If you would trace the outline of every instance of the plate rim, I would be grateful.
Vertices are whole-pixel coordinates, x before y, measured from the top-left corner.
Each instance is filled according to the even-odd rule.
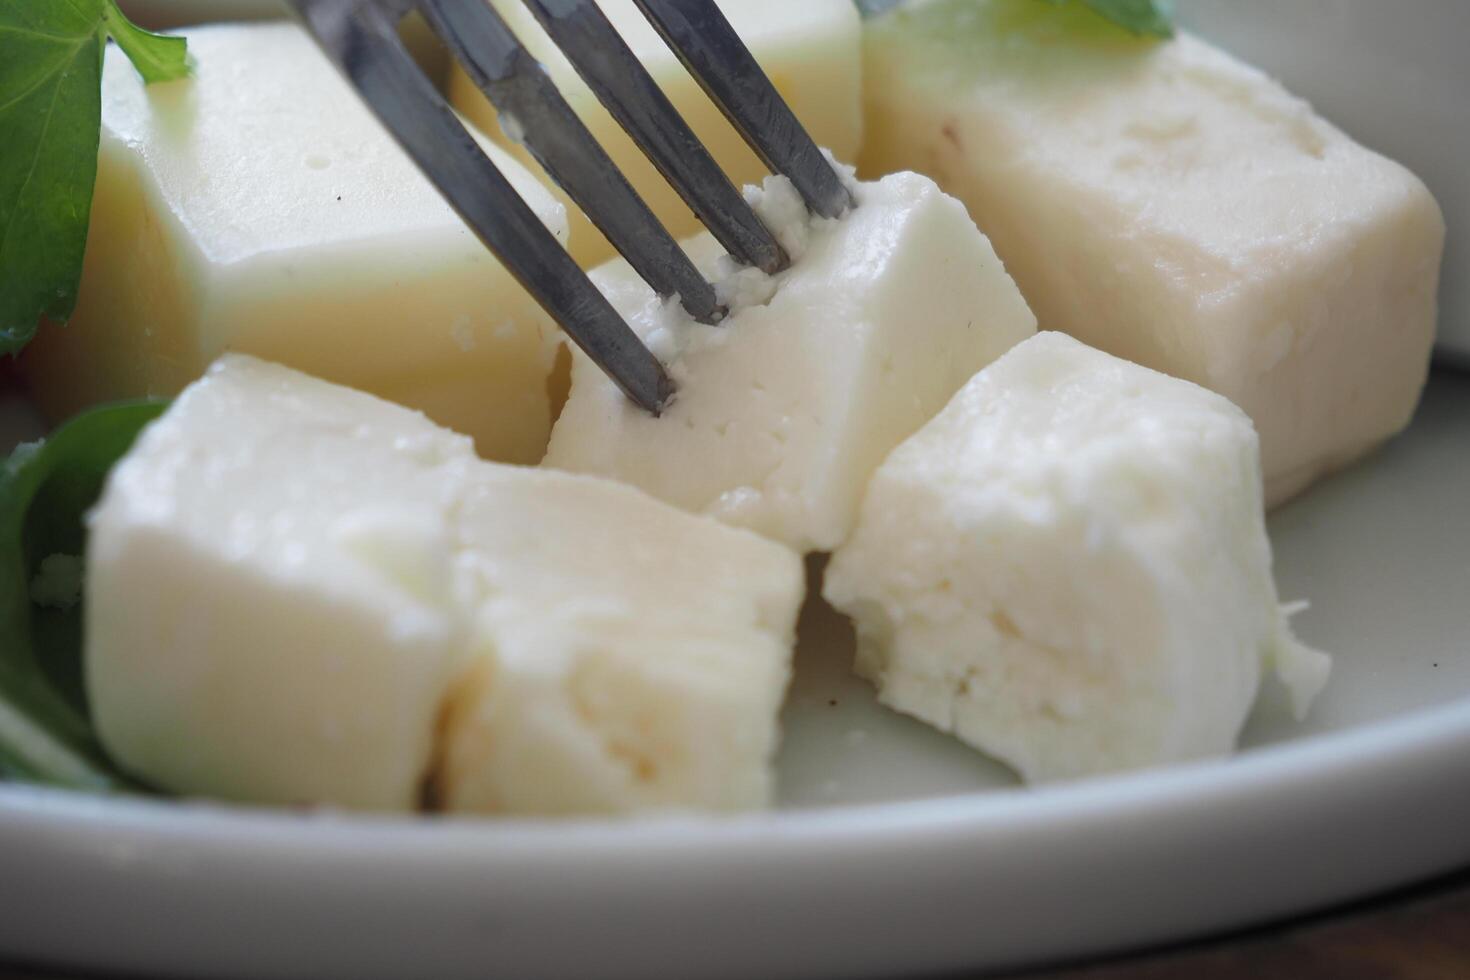
[[[1315,735],[1228,759],[1058,786],[740,816],[559,823],[335,814],[324,819],[262,809],[101,798],[62,790],[15,788],[0,794],[0,876],[34,898],[0,919],[0,955],[79,969],[128,969],[145,976],[221,977],[244,962],[259,977],[316,976],[360,980],[414,975],[477,978],[494,962],[513,975],[615,978],[878,977],[913,972],[1019,969],[1187,941],[1281,919],[1411,884],[1470,861],[1470,781],[1444,778],[1470,764],[1470,698],[1337,732]]]
[[[891,801],[839,804],[725,814],[674,812],[633,817],[504,817],[463,814],[388,814],[321,809],[310,811],[203,800],[114,796],[24,783],[0,783],[0,839],[35,824],[48,833],[126,829],[148,837],[187,839],[193,844],[270,847],[300,843],[319,849],[324,842],[344,854],[360,848],[381,855],[383,845],[430,854],[466,845],[487,859],[503,848],[524,857],[533,851],[585,858],[611,845],[621,852],[635,842],[646,853],[669,849],[680,853],[688,844],[763,847],[769,841],[805,851],[812,842],[845,843],[925,828],[935,832],[1085,821],[1143,810],[1160,810],[1264,792],[1303,791],[1314,782],[1405,761],[1461,742],[1470,749],[1470,697],[1335,731],[1319,733],[1249,749],[1232,756],[1054,784],[1000,788]]]

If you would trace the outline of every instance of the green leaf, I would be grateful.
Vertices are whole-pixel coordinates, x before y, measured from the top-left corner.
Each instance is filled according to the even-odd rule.
[[[1079,0],[1087,7],[1102,17],[1134,34],[1142,36],[1172,37],[1174,33],[1172,3],[1167,0]],[[1046,0],[1051,3],[1060,5],[1078,0]]]
[[[177,80],[190,74],[186,41],[183,37],[162,35],[147,31],[135,25],[122,14],[113,0],[108,0],[104,14],[107,30],[148,84]]]
[[[1173,14],[1173,0],[1044,0],[1052,6],[1074,6],[1088,10],[1113,26],[1122,28],[1138,36],[1168,38],[1174,35]],[[910,0],[854,0],[864,18],[875,18],[907,6],[911,9],[916,5]],[[969,0],[972,5],[979,6],[984,0]]]
[[[85,789],[137,788],[110,765],[93,732],[81,685],[82,607],[61,602],[55,575],[68,564],[56,556],[81,557],[85,550],[85,514],[96,501],[110,468],[131,446],[141,429],[163,411],[163,403],[135,402],[100,407],[78,416],[43,442],[20,445],[0,469],[0,769],[34,780]]]
[[[105,38],[111,34],[147,82],[177,79],[189,72],[184,39],[152,34],[129,23],[112,0],[0,0],[0,148],[0,355],[18,353],[33,337],[43,317],[64,322],[75,309],[96,173],[100,125],[102,55]]]
[[[35,8],[50,9],[54,3],[35,4],[35,0],[0,0],[0,132],[5,134],[0,144],[0,354],[18,352],[33,337],[42,316],[63,321],[75,307],[96,170],[100,122],[101,39],[95,28],[76,34],[59,32],[85,26],[56,18],[51,34],[22,26]]]

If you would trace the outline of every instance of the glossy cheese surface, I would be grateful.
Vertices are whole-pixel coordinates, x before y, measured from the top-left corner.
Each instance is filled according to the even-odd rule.
[[[1140,40],[1107,26],[1079,6],[1061,9],[1029,0],[931,0],[879,19],[865,29],[865,100],[868,130],[861,166],[867,175],[914,168],[960,198],[992,240],[1046,329],[1065,331],[1100,349],[1216,390],[1247,410],[1261,435],[1268,504],[1284,500],[1323,474],[1362,454],[1407,424],[1424,383],[1435,326],[1436,290],[1445,229],[1439,208],[1421,181],[1403,167],[1357,144],[1263,74],[1187,33],[1163,44]]]
[[[551,422],[546,385],[560,338],[556,327],[452,212],[304,34],[291,24],[201,27],[188,33],[195,74],[185,81],[147,87],[115,47],[106,52],[99,173],[79,305],[69,324],[45,326],[26,361],[37,400],[55,418],[91,403],[125,397],[175,394],[224,351],[248,352],[427,411],[439,422],[473,436],[486,456],[527,463],[540,458]],[[547,227],[566,237],[563,209],[513,159],[489,150]]]

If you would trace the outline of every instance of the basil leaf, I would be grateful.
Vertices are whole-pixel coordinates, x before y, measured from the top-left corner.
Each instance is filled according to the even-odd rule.
[[[172,80],[188,73],[184,39],[151,34],[129,23],[112,0],[0,0],[0,158],[0,355],[17,353],[32,339],[43,317],[63,322],[75,309],[95,181],[100,127],[102,54],[106,36],[112,35],[147,82]]]
[[[1172,3],[1167,0],[1080,0],[1084,5],[1109,21],[1136,35],[1166,38],[1172,37],[1174,33]],[[1054,4],[1065,4],[1076,0],[1047,0]]]
[[[127,19],[118,8],[114,0],[108,0],[104,9],[104,20],[107,31],[127,56],[147,84],[166,82],[185,77],[189,72],[187,43],[183,37],[163,35],[144,30]]]
[[[0,353],[16,353],[33,337],[41,317],[65,320],[75,307],[97,161],[100,119],[101,39],[94,23],[76,13],[71,4],[30,0],[0,0],[0,131],[6,135],[0,143]]]
[[[43,442],[20,445],[0,468],[0,767],[27,779],[84,789],[133,789],[137,785],[116,771],[95,739],[82,688],[82,612],[79,604],[67,602],[65,578],[69,567],[77,567],[85,549],[84,516],[95,502],[114,463],[126,453],[143,427],[163,412],[162,402],[133,402],[95,408],[72,420]]]
[[[1137,35],[1166,38],[1174,36],[1172,0],[1080,0],[1086,7],[1113,24]],[[879,16],[904,5],[905,0],[854,0],[861,14],[869,18]],[[1078,0],[1045,0],[1054,5],[1064,5]]]

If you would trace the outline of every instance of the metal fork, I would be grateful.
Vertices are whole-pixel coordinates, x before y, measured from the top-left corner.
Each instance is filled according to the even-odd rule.
[[[416,8],[499,112],[504,130],[518,132],[525,147],[660,296],[676,297],[695,319],[716,324],[724,314],[712,287],[662,226],[487,0],[290,0],[301,20],[371,109],[463,220],[584,351],[640,406],[657,415],[676,389],[662,366],[490,161],[400,43],[395,25]],[[789,262],[779,243],[750,208],[592,0],[523,0],[608,110],[735,260],[775,273]],[[836,218],[853,204],[848,191],[712,0],[635,0],[640,10],[767,166],[791,179],[812,212]]]

